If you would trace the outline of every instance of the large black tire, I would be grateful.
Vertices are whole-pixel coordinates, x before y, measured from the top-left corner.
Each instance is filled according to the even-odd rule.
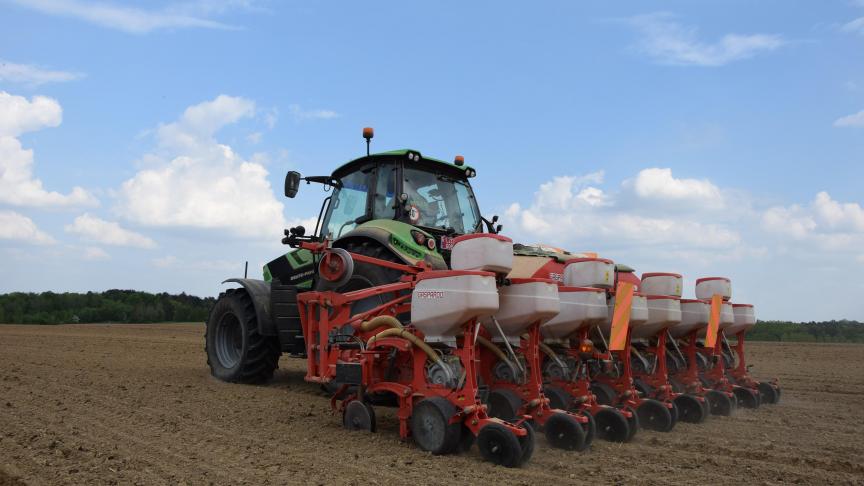
[[[245,289],[228,289],[220,295],[216,303],[211,310],[206,326],[205,337],[205,348],[208,363],[212,375],[221,380],[234,383],[259,384],[271,379],[278,364],[281,349],[277,338],[261,335],[258,331],[257,319],[253,301]]]

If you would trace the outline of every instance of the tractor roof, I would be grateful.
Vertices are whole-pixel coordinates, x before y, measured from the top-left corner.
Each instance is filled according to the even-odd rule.
[[[344,164],[333,171],[333,177],[338,177],[343,174],[349,172],[357,166],[372,159],[382,157],[400,157],[405,156],[409,153],[419,154],[421,158],[420,163],[425,162],[435,164],[439,164],[448,170],[455,170],[462,172],[468,169],[474,169],[468,165],[458,166],[452,163],[422,155],[420,151],[412,149],[400,149],[384,152],[371,154],[368,156],[363,156],[350,161]]]

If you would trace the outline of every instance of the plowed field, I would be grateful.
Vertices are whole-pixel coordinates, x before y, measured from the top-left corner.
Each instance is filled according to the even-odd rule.
[[[541,437],[531,463],[513,471],[484,464],[475,448],[465,455],[434,457],[418,450],[411,442],[400,442],[394,413],[378,407],[379,431],[375,434],[345,431],[317,386],[302,382],[304,361],[283,357],[274,381],[265,387],[221,383],[210,377],[203,350],[203,325],[133,325],[0,326],[0,484],[108,483],[113,484],[290,484],[557,484],[579,482],[626,483],[777,484],[864,483],[864,346],[755,343],[749,348],[756,376],[780,378],[784,391],[780,405],[738,411],[732,418],[711,417],[704,425],[678,424],[671,434],[641,431],[633,443],[621,445],[598,441],[585,453],[569,453],[549,448]]]

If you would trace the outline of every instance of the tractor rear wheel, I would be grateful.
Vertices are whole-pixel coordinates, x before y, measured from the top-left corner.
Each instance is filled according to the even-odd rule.
[[[247,291],[241,288],[228,290],[220,295],[208,318],[205,333],[205,348],[208,363],[212,375],[221,380],[229,382],[252,384],[262,383],[271,379],[276,368],[281,352],[278,338],[261,335],[258,330],[257,318],[253,302]]]

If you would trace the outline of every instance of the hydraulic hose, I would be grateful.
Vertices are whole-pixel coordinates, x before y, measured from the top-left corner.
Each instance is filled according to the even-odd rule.
[[[562,369],[566,370],[567,368],[566,364],[564,363],[551,347],[541,341],[539,344],[539,349],[550,358],[554,360]],[[526,340],[529,340],[529,335],[524,333],[521,337]]]
[[[359,327],[360,331],[367,332],[385,326],[396,329],[402,329],[403,327],[400,321],[394,317],[389,315],[380,315],[370,320],[362,322]]]
[[[412,333],[402,328],[389,328],[371,337],[367,342],[367,347],[372,345],[379,339],[392,336],[404,339],[410,342],[415,346],[422,350],[433,362],[438,363],[442,361],[440,357],[429,345]]]
[[[509,362],[508,358],[504,352],[497,346],[484,337],[477,335],[477,342],[486,348],[494,354],[499,360],[510,363]]]
[[[493,343],[484,337],[477,335],[477,342],[495,355],[498,359],[506,364],[510,369],[514,377],[520,376],[521,370],[516,367],[513,363],[501,349]]]
[[[392,336],[401,338],[406,340],[424,352],[428,356],[430,360],[439,365],[448,375],[449,380],[453,380],[452,370],[430,346],[421,339],[415,335],[401,327],[398,328],[392,327],[374,335],[367,342],[367,348],[372,346],[378,339]],[[375,318],[371,321],[366,322],[375,322]],[[379,316],[382,317],[391,317],[389,316]]]

